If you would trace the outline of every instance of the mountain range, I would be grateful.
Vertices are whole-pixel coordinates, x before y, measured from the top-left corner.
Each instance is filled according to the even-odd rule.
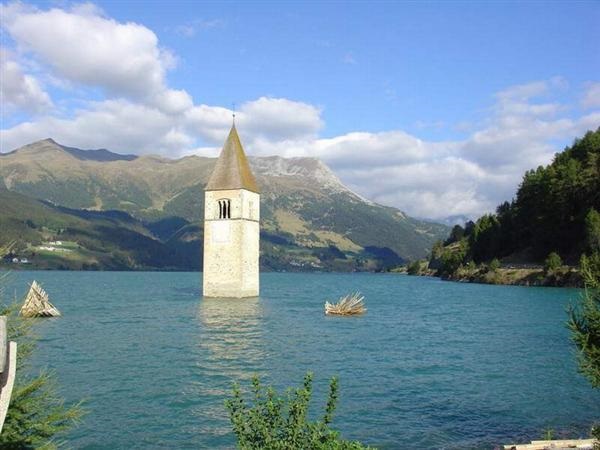
[[[121,155],[105,149],[83,150],[58,144],[51,139],[45,139],[0,155],[0,184],[7,188],[0,191],[2,214],[3,241],[16,241],[15,251],[40,267],[141,269],[146,268],[195,269],[201,267],[201,251],[204,187],[217,159],[195,156],[173,159],[154,156]],[[377,204],[365,199],[348,189],[323,162],[314,158],[287,158],[273,157],[250,157],[250,163],[261,190],[261,264],[263,268],[277,270],[378,270],[425,256],[434,242],[447,236],[448,226],[411,218],[398,209]],[[70,242],[70,249],[47,251],[39,251],[45,242]]]

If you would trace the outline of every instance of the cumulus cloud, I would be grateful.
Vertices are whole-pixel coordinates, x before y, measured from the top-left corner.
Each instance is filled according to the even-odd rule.
[[[589,83],[581,100],[585,113],[577,117],[570,106],[556,99],[570,87],[564,79],[557,77],[509,87],[495,94],[485,117],[480,123],[459,124],[468,135],[460,140],[428,141],[400,130],[380,132],[356,131],[328,138],[319,137],[324,123],[320,106],[283,98],[263,97],[243,103],[236,114],[236,123],[247,151],[252,155],[310,156],[323,159],[347,185],[362,196],[381,203],[398,207],[414,216],[437,219],[460,215],[474,218],[512,197],[525,170],[550,162],[559,142],[566,142],[600,125],[600,83]],[[53,110],[52,101],[35,78],[7,53],[2,55],[2,103],[33,112],[47,111],[0,132],[0,151],[7,151],[43,138],[51,137],[66,145],[84,148],[104,148],[123,153],[152,154],[175,157],[191,154],[216,156],[232,122],[232,111],[225,107],[194,103],[186,91],[168,87],[165,74],[176,65],[176,56],[160,46],[155,33],[141,24],[116,22],[90,3],[66,9],[54,8],[46,10],[15,3],[0,8],[2,27],[13,40],[15,54],[33,59],[55,86],[61,84],[102,88],[107,98],[95,101],[77,99],[80,108],[69,112]]]
[[[312,105],[282,98],[274,98],[262,97],[257,100],[241,104],[239,119],[244,125],[255,137],[264,137],[271,141],[280,141],[284,140],[316,137],[323,124],[319,109]]]
[[[159,47],[157,37],[154,32],[142,25],[130,22],[120,23],[104,16],[98,8],[90,4],[78,5],[69,10],[54,8],[45,11],[17,2],[2,6],[0,17],[2,26],[15,41],[20,51],[32,54],[51,69],[55,75],[76,83],[105,89],[108,93],[143,101],[172,113],[181,112],[192,106],[192,99],[183,91],[172,91],[167,88],[165,80],[166,71],[174,66],[175,58],[172,53]]]
[[[48,115],[31,122],[25,122],[0,132],[2,151],[8,151],[30,142],[51,136],[59,142],[78,147],[103,147],[119,152],[146,154],[152,153],[173,157],[192,153],[198,138],[204,143],[203,149],[211,149],[210,154],[216,155],[232,123],[232,111],[225,108],[206,105],[193,106],[180,115],[174,115],[164,110],[126,99],[112,99],[98,102],[88,102],[85,108],[76,111],[73,117],[63,118]],[[257,100],[244,103],[237,115],[240,131],[243,135],[246,146],[258,153],[268,150],[278,153],[276,149],[303,137],[308,142],[315,142],[317,129],[322,125],[318,109],[304,103],[283,99],[263,97]],[[290,130],[298,120],[295,131]]]
[[[277,150],[301,141],[314,141],[323,125],[320,111],[317,107],[304,103],[282,98],[262,97],[256,100],[245,102],[235,114],[238,128],[243,135],[246,146],[255,148],[257,153],[277,153]],[[199,105],[188,110],[186,114],[186,126],[197,135],[209,143],[220,145],[223,139],[232,123],[232,110],[226,108],[204,105]]]
[[[0,100],[4,109],[15,110],[22,110],[32,113],[38,113],[48,110],[52,105],[49,95],[44,91],[35,77],[24,73],[20,64],[12,59],[9,51],[0,47]]]
[[[512,116],[551,116],[559,112],[564,107],[560,104],[555,102],[537,103],[533,103],[531,100],[547,94],[557,89],[564,89],[569,85],[562,77],[555,77],[549,80],[543,80],[509,87],[499,92],[495,96],[497,100],[494,108],[497,115]]]
[[[34,121],[21,123],[1,133],[2,151],[6,151],[29,142],[49,137],[67,145],[84,148],[101,147],[112,149],[117,152],[158,153],[166,154],[177,151],[182,146],[190,146],[191,138],[182,138],[176,119],[158,109],[121,99],[90,103],[89,108],[78,111],[73,118],[61,118],[53,116],[45,116]]]
[[[543,111],[536,115],[527,108],[517,112],[494,107],[492,115],[464,140],[431,142],[398,130],[378,133],[353,132],[327,139],[317,137],[323,123],[320,110],[311,105],[286,99],[263,97],[243,104],[237,114],[237,125],[248,153],[255,155],[308,156],[323,159],[348,186],[366,198],[385,204],[399,207],[414,216],[437,219],[457,215],[473,217],[494,209],[497,204],[512,197],[524,171],[540,164],[547,164],[557,150],[555,140],[568,140],[600,125],[600,112],[591,112],[578,118],[550,117]],[[50,136],[65,144],[85,148],[105,147],[115,151],[142,154],[152,153],[175,157],[191,154],[216,156],[232,122],[232,111],[226,108],[207,105],[197,105],[187,109],[183,115],[173,115],[150,106],[122,99],[90,103],[71,118],[44,117],[1,131],[3,151]]]

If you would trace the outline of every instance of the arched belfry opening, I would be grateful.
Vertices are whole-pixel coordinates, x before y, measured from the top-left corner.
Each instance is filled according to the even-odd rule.
[[[219,201],[218,199],[219,211],[219,219],[230,219],[231,217],[231,200],[229,199],[220,199]]]

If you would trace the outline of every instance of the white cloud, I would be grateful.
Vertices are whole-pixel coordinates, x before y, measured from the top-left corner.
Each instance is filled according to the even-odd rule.
[[[2,26],[15,41],[20,51],[32,54],[51,69],[55,75],[76,83],[105,89],[109,94],[128,97],[162,108],[171,113],[181,112],[192,105],[191,97],[183,91],[170,91],[166,86],[165,77],[166,71],[174,66],[175,59],[172,53],[159,47],[157,35],[145,26],[130,22],[120,23],[104,16],[98,8],[90,4],[79,5],[69,10],[55,8],[43,10],[17,3],[2,5],[0,15]]]
[[[262,97],[256,100],[243,103],[236,113],[236,124],[244,138],[245,145],[249,148],[256,148],[257,152],[273,151],[293,142],[302,141],[314,141],[323,125],[319,109],[315,106],[282,98]],[[186,112],[185,124],[190,130],[207,142],[217,145],[221,144],[233,121],[232,110],[226,108],[204,105],[197,105]]]
[[[217,154],[232,122],[231,110],[224,107],[194,103],[186,91],[169,88],[165,74],[176,64],[176,56],[159,46],[158,37],[149,29],[136,23],[120,23],[106,16],[94,5],[86,4],[67,9],[54,8],[43,10],[15,3],[1,7],[2,26],[15,42],[15,51],[22,59],[2,57],[2,104],[26,110],[48,112],[0,132],[0,151],[7,151],[49,136],[63,144],[83,148],[106,148],[122,153],[157,154],[173,157],[194,154],[213,156]],[[248,154],[256,155],[311,156],[323,159],[347,185],[366,198],[398,207],[415,216],[441,219],[453,215],[479,216],[512,197],[525,170],[548,163],[558,149],[555,142],[567,142],[600,125],[600,111],[592,109],[600,106],[600,83],[589,83],[580,103],[588,112],[578,117],[555,95],[569,88],[565,79],[555,78],[509,87],[497,93],[485,119],[480,123],[456,124],[471,135],[462,140],[433,142],[424,140],[400,130],[381,132],[356,131],[328,138],[319,138],[324,125],[321,107],[284,98],[262,97],[242,104],[236,115],[236,123]],[[98,101],[79,100],[80,109],[68,113],[52,110],[52,101],[32,74],[45,71],[43,80],[52,80],[53,86],[88,86],[105,90],[106,99]],[[421,122],[418,126],[452,128],[452,124]],[[36,69],[25,69],[17,61],[30,61]]]
[[[38,113],[48,110],[52,105],[49,95],[44,91],[35,77],[24,73],[20,64],[12,59],[10,53],[6,49],[0,48],[0,100],[4,114],[4,108],[11,110],[23,110],[32,113]]]
[[[262,97],[243,104],[237,114],[237,125],[247,152],[253,155],[311,156],[323,159],[347,185],[366,198],[385,204],[396,206],[415,216],[439,219],[454,215],[474,217],[494,209],[499,203],[512,197],[525,170],[550,162],[557,149],[555,144],[557,140],[567,141],[600,125],[600,112],[594,111],[575,119],[549,116],[546,112],[528,108],[506,110],[495,105],[492,115],[467,138],[460,141],[428,142],[399,130],[379,133],[354,132],[331,138],[319,138],[318,134],[323,125],[320,109],[308,104],[279,98]],[[175,115],[143,104],[121,99],[90,103],[67,119],[48,116],[1,131],[2,152],[50,136],[63,144],[85,148],[105,147],[115,151],[143,154],[153,153],[173,157],[194,154],[213,156],[217,154],[231,124],[231,109],[200,104],[186,109],[183,115]],[[533,91],[548,94],[547,90],[532,90],[527,95]]]
[[[109,100],[109,101],[90,103],[89,108],[78,111],[73,118],[61,118],[47,115],[32,122],[25,122],[7,130],[2,130],[0,137],[2,144],[2,151],[7,151],[29,142],[50,137],[63,144],[83,148],[107,148],[119,152],[128,153],[132,152],[141,154],[148,153],[176,154],[182,146],[189,146],[193,140],[190,136],[185,137],[175,117],[157,109],[123,100]]]
[[[143,154],[151,153],[174,157],[190,153],[199,137],[204,144],[204,148],[219,149],[232,123],[232,111],[225,108],[205,105],[194,106],[185,110],[181,115],[170,114],[165,108],[161,109],[124,99],[115,99],[88,103],[71,118],[61,118],[47,115],[32,122],[26,122],[0,132],[2,151],[8,151],[31,142],[49,137],[70,146],[86,148],[108,148],[114,151]],[[237,119],[246,147],[250,150],[256,149],[256,153],[304,138],[313,142],[321,123],[318,109],[310,105],[289,100],[263,97],[257,100],[243,104]],[[285,140],[286,132],[291,135]]]
[[[581,103],[584,108],[588,108],[600,107],[600,82],[591,82],[587,84],[585,92],[583,97]]]
[[[523,84],[515,85],[506,88],[496,94],[496,98],[501,102],[512,101],[524,101],[546,94],[553,89],[564,89],[568,87],[568,83],[563,77],[554,77],[548,80],[540,80]]]
[[[545,80],[512,86],[499,92],[495,96],[497,100],[495,107],[495,114],[509,116],[509,115],[547,116],[552,116],[561,111],[564,107],[560,104],[555,102],[545,103],[532,103],[531,99],[547,95],[554,90],[564,89],[569,85],[562,77],[554,77],[549,80]]]
[[[238,115],[240,123],[255,137],[261,137],[271,141],[291,140],[309,138],[315,138],[324,124],[320,116],[321,112],[317,107],[304,103],[281,98],[262,97],[256,100],[242,104]]]

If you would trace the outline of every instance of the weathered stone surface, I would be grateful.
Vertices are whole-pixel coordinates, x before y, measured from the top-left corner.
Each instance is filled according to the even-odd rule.
[[[259,290],[259,244],[260,196],[253,192],[242,189],[236,190],[206,191],[205,196],[204,268],[203,273],[203,292],[205,297],[233,297],[233,298],[258,296]],[[230,218],[224,219],[219,219],[219,200],[230,200],[231,212]]]

